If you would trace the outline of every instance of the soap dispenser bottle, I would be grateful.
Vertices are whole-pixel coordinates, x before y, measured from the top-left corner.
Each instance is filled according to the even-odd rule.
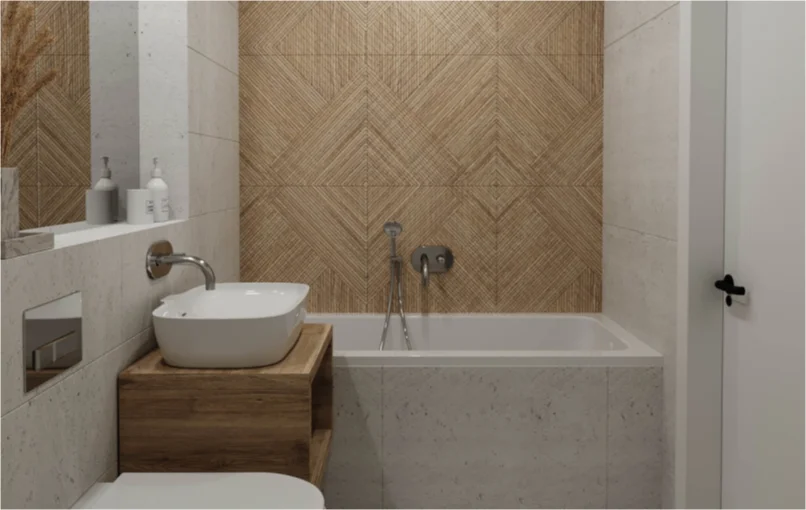
[[[111,178],[111,170],[109,166],[109,157],[103,156],[103,167],[101,171],[101,176],[94,186],[85,192],[85,218],[87,224],[99,225],[117,222],[118,210],[118,191],[117,186]]]
[[[150,192],[154,207],[154,222],[163,222],[168,220],[170,215],[169,190],[167,184],[162,178],[162,171],[158,165],[158,159],[155,157],[153,161],[154,166],[151,174],[152,178],[147,182],[147,188]]]
[[[109,167],[109,157],[105,156],[102,157],[103,165],[102,174],[100,179],[96,183],[93,189],[106,191],[117,190],[117,186],[111,178],[111,170]]]

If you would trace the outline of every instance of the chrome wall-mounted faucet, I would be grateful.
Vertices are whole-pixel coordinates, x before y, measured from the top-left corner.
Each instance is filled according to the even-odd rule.
[[[205,278],[205,290],[214,290],[216,282],[215,274],[211,266],[201,258],[180,253],[173,253],[173,249],[170,241],[159,241],[151,245],[147,253],[146,260],[146,270],[149,278],[154,279],[160,278],[168,274],[173,264],[188,264],[197,266],[202,272]]]
[[[411,262],[415,270],[421,274],[421,282],[423,287],[427,287],[430,281],[430,275],[437,273],[443,273],[449,271],[453,265],[454,261],[454,257],[452,251],[448,248],[444,246],[421,246],[412,253]]]

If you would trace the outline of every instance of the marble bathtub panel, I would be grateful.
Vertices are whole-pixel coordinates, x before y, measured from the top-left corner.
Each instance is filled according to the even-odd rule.
[[[358,368],[334,367],[334,433],[331,454],[325,478],[324,494],[328,508],[382,508],[381,407],[381,367]]]
[[[384,368],[383,421],[384,508],[505,508],[520,507],[543,508],[603,508],[606,502],[605,482],[606,368]]]
[[[608,381],[608,440],[607,462],[608,476],[607,480],[608,508],[660,508],[661,501],[663,393],[662,369],[658,367],[610,367]]]

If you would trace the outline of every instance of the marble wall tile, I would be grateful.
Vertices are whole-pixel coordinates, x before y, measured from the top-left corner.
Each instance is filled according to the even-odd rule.
[[[122,1],[118,2],[89,2],[89,69],[104,69],[104,72],[90,72],[91,183],[96,183],[102,174],[101,157],[109,156],[112,176],[119,189],[119,211],[125,213],[125,189],[140,188],[139,113],[138,20],[138,1]]]
[[[188,46],[236,74],[238,73],[238,13],[229,3],[214,1],[189,1],[188,6]]]
[[[643,341],[664,354],[673,358],[676,326],[676,279],[677,249],[676,242],[662,238],[604,224],[603,249],[603,313]]]
[[[606,1],[604,5],[604,42],[606,46],[611,44],[655,17],[670,7],[678,3],[673,1]]]
[[[382,508],[382,444],[381,431],[382,367],[334,367],[334,432],[332,449],[325,480],[324,491],[327,508]]]
[[[7,508],[30,508],[69,507],[97,480],[109,469],[117,455],[117,399],[116,378],[120,371],[153,347],[153,337],[150,331],[146,331],[108,353],[2,418],[2,507]]]
[[[22,339],[23,311],[78,291],[82,291],[83,337],[82,362],[66,372],[71,374],[119,345],[123,339],[120,326],[123,315],[121,307],[120,239],[113,238],[56,250],[52,250],[2,261],[2,415],[6,414],[21,404],[62,381],[65,376],[57,377],[28,393],[24,393]]]
[[[139,91],[149,99],[140,103],[140,183],[146,183],[150,178],[153,157],[158,157],[164,178],[170,189],[172,218],[181,219],[189,217],[189,153],[187,136],[189,123],[189,87],[187,2],[141,2],[139,6],[138,23],[140,32],[138,36]]]
[[[188,53],[189,79],[189,103],[190,107],[189,128],[190,132],[238,141],[239,123],[239,79],[237,75],[194,50],[190,49]]]
[[[383,428],[384,508],[477,507],[481,508],[548,507],[600,508],[605,506],[606,368],[446,368],[384,368]]]
[[[660,16],[605,49],[604,80],[604,161],[603,184],[603,220],[605,224],[615,225],[676,240],[677,200],[677,152],[678,66],[679,41],[678,32],[679,7],[673,7]]]
[[[191,133],[189,135],[191,173],[190,178],[190,212],[191,216],[237,208],[239,207],[239,143],[227,140]]]
[[[193,218],[192,233],[194,244],[194,252],[211,264],[215,272],[217,282],[239,282],[240,270],[240,253],[239,248],[240,230],[239,213],[236,208],[224,211],[211,213]],[[201,273],[197,271],[201,278]]]
[[[659,367],[609,367],[608,372],[607,484],[607,508],[661,508],[662,445],[663,397],[662,386],[663,370]]]

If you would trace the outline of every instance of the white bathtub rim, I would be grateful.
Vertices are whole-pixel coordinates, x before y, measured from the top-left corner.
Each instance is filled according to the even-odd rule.
[[[602,314],[592,314],[431,314],[432,317],[471,318],[497,317],[499,318],[533,316],[561,318],[586,318],[597,321],[627,345],[627,349],[610,351],[594,350],[422,350],[413,351],[393,350],[334,350],[334,362],[335,366],[392,367],[449,366],[474,367],[506,367],[551,366],[561,367],[580,366],[663,366],[663,355],[643,342],[609,318]],[[315,314],[318,319],[330,317],[379,318],[381,314]],[[421,315],[412,315],[412,318],[428,317]]]
[[[629,355],[591,351],[418,351],[334,351],[334,367],[384,367],[388,368],[407,367],[509,367],[513,368],[522,367],[661,367],[664,359],[659,355]]]

